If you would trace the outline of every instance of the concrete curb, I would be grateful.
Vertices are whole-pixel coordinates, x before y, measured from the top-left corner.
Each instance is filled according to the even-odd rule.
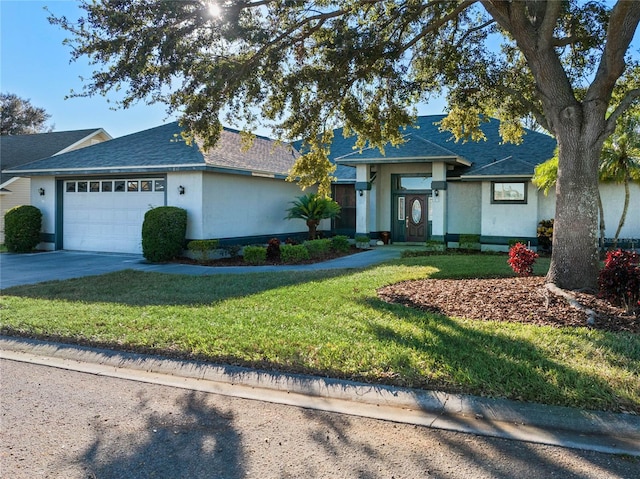
[[[580,410],[569,408],[412,389],[368,384],[318,377],[252,370],[245,368],[171,359],[146,355],[17,338],[0,337],[0,358],[33,363],[77,371],[238,397],[399,422],[468,433],[609,453],[640,456],[640,416]]]

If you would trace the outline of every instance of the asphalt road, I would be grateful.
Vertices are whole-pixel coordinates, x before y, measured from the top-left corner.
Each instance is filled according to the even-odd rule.
[[[77,372],[2,359],[0,366],[2,386],[0,390],[0,476],[8,478],[210,478],[367,478],[599,478],[640,478],[640,459],[464,434],[235,398]]]

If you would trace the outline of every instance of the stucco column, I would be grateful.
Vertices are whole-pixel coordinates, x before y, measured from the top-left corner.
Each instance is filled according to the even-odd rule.
[[[369,181],[369,164],[365,164],[361,165],[357,165],[356,170],[356,235],[368,235],[370,232],[370,193],[371,185]]]
[[[447,232],[447,198],[446,179],[447,165],[443,162],[434,162],[432,166],[432,227],[431,238],[435,240],[440,240],[444,241],[445,236]]]

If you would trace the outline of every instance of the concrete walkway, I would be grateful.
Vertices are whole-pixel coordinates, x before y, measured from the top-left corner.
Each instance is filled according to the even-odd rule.
[[[0,290],[15,286],[55,280],[60,280],[108,273],[127,269],[174,274],[204,275],[223,274],[236,274],[256,272],[295,271],[310,271],[330,269],[339,269],[362,268],[400,257],[401,251],[407,248],[400,246],[385,246],[370,249],[362,252],[315,264],[272,266],[244,266],[212,267],[171,263],[163,264],[155,264],[147,262],[142,255],[109,253],[75,252],[65,250],[27,254],[0,254]]]

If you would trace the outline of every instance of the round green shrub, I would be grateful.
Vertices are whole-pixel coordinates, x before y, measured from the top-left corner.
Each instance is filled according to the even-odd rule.
[[[37,207],[28,205],[22,205],[9,209],[5,215],[5,245],[10,252],[23,253],[30,252],[37,246],[40,241],[40,234],[42,219],[42,213]]]
[[[181,254],[185,242],[187,222],[187,211],[181,208],[168,206],[164,206],[151,209],[146,212],[142,228],[142,244],[143,254],[146,259],[152,262],[161,262],[168,261]]]

